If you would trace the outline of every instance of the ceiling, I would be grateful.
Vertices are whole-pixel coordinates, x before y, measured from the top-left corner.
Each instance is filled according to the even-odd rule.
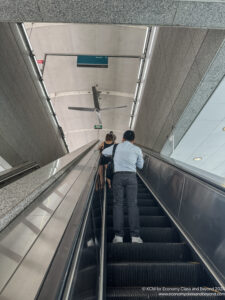
[[[146,35],[146,27],[142,26],[100,25],[26,23],[25,27],[36,57],[42,70],[44,80],[60,125],[62,126],[70,152],[81,146],[98,137],[102,139],[107,131],[113,130],[120,140],[122,132],[128,128],[131,111],[138,75],[142,53]],[[103,124],[103,130],[99,132],[92,127],[98,122],[95,112],[88,112],[68,110],[68,106],[72,106],[93,107],[92,86],[96,86],[97,90],[101,91],[100,98],[100,108],[126,105],[126,108],[100,112]],[[108,68],[83,68],[77,67],[77,54],[96,55],[102,55],[109,56],[109,63]]]

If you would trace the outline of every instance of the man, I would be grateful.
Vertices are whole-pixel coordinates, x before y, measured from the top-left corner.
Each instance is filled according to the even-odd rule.
[[[113,223],[115,235],[112,243],[122,243],[124,235],[124,213],[123,209],[124,201],[124,190],[126,193],[128,212],[129,226],[132,243],[141,243],[143,242],[140,236],[139,213],[137,205],[137,186],[136,167],[142,170],[144,161],[141,149],[133,144],[134,143],[135,135],[134,131],[129,130],[124,133],[122,143],[118,144],[115,152],[114,159],[113,193],[114,197],[113,214]],[[108,148],[103,150],[102,154],[107,157],[112,155],[113,145]]]

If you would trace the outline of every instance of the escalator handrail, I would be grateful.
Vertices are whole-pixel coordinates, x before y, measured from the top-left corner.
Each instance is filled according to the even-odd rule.
[[[82,243],[84,239],[86,226],[88,221],[88,219],[92,205],[93,196],[96,184],[97,178],[97,174],[96,174],[91,188],[89,192],[87,207],[83,219],[78,240],[73,243],[72,250],[70,254],[69,260],[69,264],[67,265],[63,280],[63,284],[61,288],[60,287],[60,292],[58,298],[58,299],[69,300],[70,300],[72,295],[71,295],[73,291],[73,284],[76,272],[77,272],[79,261],[79,256],[81,252],[82,244]]]
[[[102,223],[101,238],[100,257],[100,270],[99,283],[98,296],[98,300],[105,300],[106,296],[106,181],[105,179],[104,188],[103,208],[102,213]],[[103,178],[106,178],[106,173],[105,171],[105,177]]]
[[[75,232],[73,227],[73,214],[71,217],[67,225],[67,227],[63,235],[60,243],[53,259],[43,280],[35,299],[46,299],[46,297],[53,297],[50,299],[69,299],[67,295],[70,297],[72,292],[72,281],[68,282],[68,278],[76,272],[78,264],[77,263],[73,265],[79,252],[79,241],[82,241],[83,234],[85,229],[86,219],[88,216],[92,202],[92,196],[95,189],[95,185],[97,176],[97,171],[98,161],[97,159],[97,163],[92,166],[92,170],[89,177],[87,181],[92,184],[88,187],[88,182],[87,184],[85,189],[80,196],[74,211],[75,214],[79,214],[81,220]],[[66,257],[65,268],[64,266],[62,272],[59,276],[60,282],[55,285],[55,292],[54,297],[51,292],[52,287],[55,283],[55,276],[54,267],[57,263],[57,260],[61,260],[60,251],[64,251],[64,246],[68,247],[69,246],[64,244],[64,237],[69,234],[66,233],[69,233],[71,244],[69,247],[69,253]],[[74,237],[71,241],[71,228],[73,229],[72,233]],[[69,288],[67,294],[65,294],[67,285]],[[92,150],[94,154],[97,150]],[[78,215],[74,215],[74,217],[78,218]],[[80,203],[80,209],[78,208]],[[86,201],[82,200],[86,199]]]

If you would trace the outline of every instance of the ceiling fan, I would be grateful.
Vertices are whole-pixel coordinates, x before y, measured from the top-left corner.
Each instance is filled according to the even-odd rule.
[[[112,110],[113,109],[118,109],[128,107],[126,106],[110,107],[104,108],[100,108],[99,101],[99,96],[100,92],[98,92],[95,86],[92,87],[93,97],[94,106],[93,108],[79,107],[68,107],[68,109],[72,110],[87,111],[92,112],[96,112],[98,118],[99,124],[102,124],[101,116],[100,115],[100,111]]]

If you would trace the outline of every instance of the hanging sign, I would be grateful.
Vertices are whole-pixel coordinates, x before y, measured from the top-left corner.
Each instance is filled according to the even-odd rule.
[[[94,56],[82,55],[78,55],[77,58],[77,67],[86,67],[103,68],[108,68],[108,56]]]

